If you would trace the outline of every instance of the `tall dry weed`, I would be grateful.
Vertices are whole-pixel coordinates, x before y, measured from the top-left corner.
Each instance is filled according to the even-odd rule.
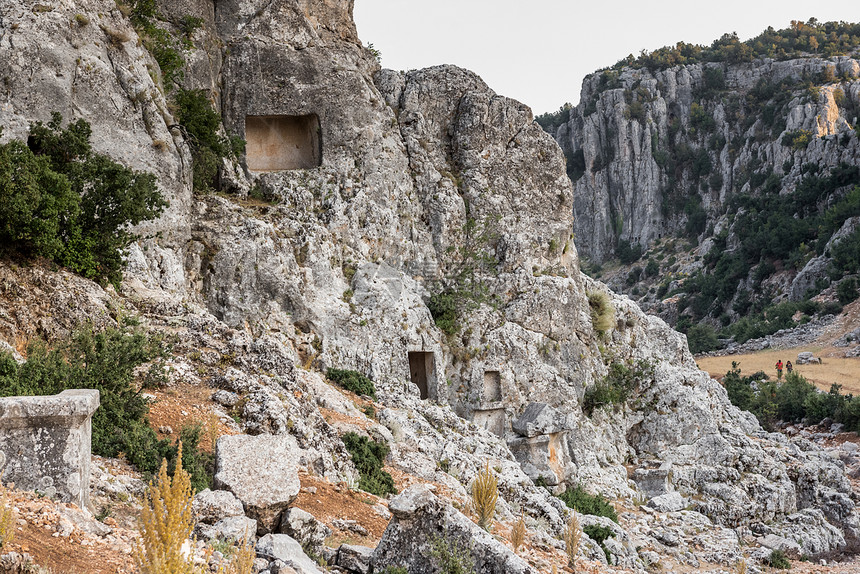
[[[485,469],[479,472],[472,486],[472,500],[478,525],[485,530],[489,530],[492,524],[498,499],[498,481],[489,468],[489,461],[487,461]]]
[[[564,532],[564,540],[566,553],[568,557],[569,564],[573,571],[576,572],[576,558],[580,545],[582,534],[582,530],[578,519],[575,512],[572,512],[567,522]]]
[[[523,514],[521,512],[521,517],[513,527],[511,533],[511,542],[516,553],[518,548],[524,544],[526,528]]]
[[[176,469],[172,478],[168,475],[166,458],[163,460],[158,475],[151,481],[147,490],[139,522],[140,538],[135,549],[135,561],[143,574],[197,574],[201,570],[195,566],[189,551],[183,551],[183,546],[188,540],[194,525],[192,509],[192,491],[189,474],[182,468],[182,445],[180,441],[176,462]]]
[[[15,513],[11,505],[7,488],[0,482],[0,549],[5,549],[12,541],[14,537],[16,524]]]

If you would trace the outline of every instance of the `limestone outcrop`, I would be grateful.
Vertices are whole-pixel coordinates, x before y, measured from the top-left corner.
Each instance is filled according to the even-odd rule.
[[[329,387],[322,374],[330,367],[357,370],[375,381],[379,409],[361,430],[390,443],[389,463],[466,499],[468,486],[488,460],[500,469],[499,517],[508,520],[522,508],[549,545],[562,530],[566,511],[562,502],[532,482],[542,477],[560,490],[572,484],[628,500],[677,493],[654,504],[669,511],[682,496],[695,508],[679,518],[718,533],[708,555],[733,565],[738,547],[722,526],[767,526],[777,537],[802,531],[816,540],[816,552],[839,547],[858,525],[842,465],[803,439],[763,433],[753,416],[730,405],[723,387],[697,368],[682,335],[580,272],[573,232],[585,206],[593,212],[592,229],[575,236],[590,254],[598,253],[610,212],[598,195],[608,176],[599,169],[571,187],[562,150],[535,122],[527,106],[494,93],[477,75],[450,65],[409,72],[384,71],[357,38],[349,0],[244,0],[159,3],[165,15],[199,15],[203,23],[186,55],[185,86],[208,89],[223,119],[223,133],[252,139],[294,124],[312,128],[280,135],[303,146],[320,165],[272,171],[256,170],[252,144],[236,163],[224,160],[220,194],[192,195],[189,146],[174,123],[148,53],[138,45],[136,32],[111,0],[88,0],[37,14],[26,0],[12,0],[0,7],[0,75],[11,78],[0,114],[5,138],[26,138],[28,122],[44,118],[46,100],[68,102],[63,114],[90,120],[97,150],[157,175],[172,204],[169,212],[140,230],[148,235],[131,249],[120,294],[73,278],[74,296],[46,298],[38,312],[41,332],[49,335],[79,321],[80,309],[105,310],[98,317],[111,325],[125,306],[141,314],[148,329],[171,333],[173,376],[220,389],[219,403],[235,409],[237,435],[219,439],[216,487],[233,492],[264,536],[256,548],[287,568],[298,542],[276,530],[294,528],[282,515],[299,490],[298,467],[335,482],[357,483],[357,474],[329,411],[363,418],[353,402]],[[601,141],[634,146],[639,170],[623,177],[650,181],[648,192],[624,198],[624,209],[643,208],[645,216],[623,215],[625,237],[652,237],[659,207],[652,198],[661,181],[647,147],[653,133],[664,139],[668,115],[654,125],[626,124],[631,140],[590,115],[582,127],[591,137],[586,156],[593,165]],[[432,494],[407,490],[414,505],[395,518],[396,527],[373,556],[381,564],[398,566],[397,542],[415,537],[406,516],[419,511],[493,551],[473,555],[484,571],[534,571]],[[3,268],[0,273],[17,286],[0,299],[0,332],[8,342],[31,328],[27,290],[45,282],[56,292],[64,272]],[[622,126],[624,90],[602,92],[597,113]],[[595,405],[591,397],[599,385],[623,383],[630,393],[621,403]],[[613,543],[617,560],[637,569],[647,562],[621,532]],[[692,89],[688,76],[666,74],[667,98],[683,103]],[[640,530],[647,543],[680,542],[677,532],[658,533],[645,524]],[[609,327],[597,329],[592,301],[605,296]],[[440,296],[456,310],[445,332],[437,324]],[[77,10],[89,17],[90,25],[68,28]],[[658,80],[643,78],[641,85],[656,95]],[[298,553],[292,568],[313,570]],[[129,41],[114,40],[107,30],[122,31]],[[811,118],[791,118],[792,126],[807,126]],[[586,543],[589,554],[604,556],[594,543]],[[769,157],[778,162],[785,152],[773,148]],[[401,558],[425,561],[426,553]]]
[[[805,166],[815,164],[823,169],[845,163],[855,166],[860,158],[860,140],[853,128],[856,122],[854,107],[860,93],[860,63],[856,58],[841,56],[828,59],[816,57],[788,60],[759,59],[748,63],[698,63],[654,71],[644,68],[626,68],[591,74],[583,80],[580,104],[571,111],[569,121],[558,128],[554,135],[571,162],[577,162],[574,211],[577,248],[596,263],[611,257],[621,239],[646,247],[661,238],[688,234],[689,211],[684,205],[693,201],[701,205],[707,220],[694,226],[700,241],[714,233],[710,229],[730,226],[725,218],[731,197],[758,187],[753,174],[778,174],[782,190],[792,191],[805,174]],[[761,90],[784,81],[794,86],[783,105],[763,111],[755,106]],[[801,146],[782,142],[786,135],[805,129],[810,135],[809,145]],[[673,157],[683,148],[684,158]],[[806,90],[814,82],[815,90]]]

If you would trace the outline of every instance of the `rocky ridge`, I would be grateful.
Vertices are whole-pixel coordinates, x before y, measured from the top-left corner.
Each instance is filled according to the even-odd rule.
[[[113,2],[88,0],[41,11],[25,0],[0,6],[0,69],[8,79],[6,102],[0,110],[4,140],[26,137],[28,122],[45,118],[53,102],[63,102],[66,118],[84,117],[93,123],[94,147],[122,161],[157,174],[172,207],[130,251],[126,279],[119,294],[62,271],[2,265],[1,334],[12,345],[35,336],[60,337],[87,320],[109,326],[123,311],[140,315],[146,328],[176,336],[171,363],[175,379],[232,392],[242,398],[241,430],[279,445],[295,442],[296,467],[332,481],[356,482],[355,470],[338,436],[346,429],[328,421],[321,408],[368,420],[359,429],[392,445],[388,464],[446,488],[455,500],[468,500],[468,486],[488,459],[500,469],[499,519],[509,520],[522,509],[541,544],[557,549],[566,510],[536,479],[560,488],[577,483],[631,503],[643,496],[645,480],[628,479],[628,466],[645,478],[663,470],[647,498],[678,492],[692,508],[677,520],[713,526],[718,547],[684,560],[732,564],[742,553],[739,534],[728,527],[766,525],[770,533],[793,541],[800,527],[816,543],[803,551],[814,553],[842,548],[859,526],[843,465],[803,439],[763,433],[753,417],[731,406],[722,387],[696,368],[682,335],[581,273],[571,236],[577,199],[565,173],[563,153],[522,104],[495,94],[475,74],[449,66],[404,73],[382,70],[357,39],[349,2],[238,1],[214,7],[204,0],[161,9],[167,14],[192,14],[204,19],[188,56],[185,83],[210,90],[222,113],[225,132],[245,137],[245,116],[317,114],[323,143],[319,168],[254,174],[242,163],[222,168],[223,194],[192,195],[188,147],[171,116],[150,56],[135,41],[136,33]],[[451,337],[437,328],[426,303],[464,262],[453,256],[464,249],[491,263],[477,271],[486,296],[463,314],[463,329]],[[633,365],[642,361],[654,372],[638,381],[627,402],[583,413],[584,394],[612,374],[613,365]],[[324,381],[326,367],[352,368],[372,377],[379,393],[378,420],[369,420]],[[610,553],[615,564],[640,570],[654,560],[635,546],[665,551],[675,539],[661,530],[624,527]],[[589,293],[604,292],[614,306],[614,325],[603,335],[592,324]],[[253,510],[261,535],[273,534],[287,499],[269,513]],[[422,353],[426,390],[415,383],[410,353]],[[250,202],[245,194],[256,185],[272,202]],[[590,541],[583,550],[592,559],[606,561],[602,551]],[[114,127],[115,107],[123,113],[123,129]],[[91,24],[69,28],[80,12]],[[241,488],[220,482],[240,498]],[[128,41],[111,40],[118,29]],[[475,228],[487,232],[475,243]]]

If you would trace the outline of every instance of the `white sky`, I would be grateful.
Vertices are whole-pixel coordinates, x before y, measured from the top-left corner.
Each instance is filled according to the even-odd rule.
[[[499,94],[517,99],[531,106],[535,114],[556,110],[565,102],[578,103],[582,78],[595,70],[612,65],[629,54],[638,55],[642,49],[652,50],[681,41],[708,45],[726,32],[737,32],[742,40],[755,36],[769,26],[779,29],[788,27],[791,20],[807,20],[812,16],[821,21],[841,20],[855,22],[860,21],[860,0],[811,1],[807,0],[664,0],[642,1],[482,0],[355,0],[354,14],[360,39],[366,44],[371,43],[382,52],[382,66],[398,70],[416,69],[439,64],[455,64],[476,72]]]

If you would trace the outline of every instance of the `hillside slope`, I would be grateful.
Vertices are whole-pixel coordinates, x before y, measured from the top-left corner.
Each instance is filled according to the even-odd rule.
[[[139,229],[146,235],[131,247],[120,293],[62,271],[3,263],[2,338],[12,345],[37,337],[57,340],[89,321],[116,325],[124,309],[141,318],[147,329],[172,336],[172,382],[230,390],[243,398],[238,420],[244,433],[294,436],[312,473],[327,480],[355,483],[356,472],[339,439],[343,432],[326,408],[356,416],[355,406],[331,395],[323,374],[328,368],[353,369],[374,379],[381,412],[362,432],[392,443],[388,464],[464,496],[476,473],[490,460],[500,479],[499,517],[511,520],[522,509],[547,544],[555,544],[564,526],[564,505],[532,480],[560,490],[577,484],[627,502],[677,492],[690,512],[678,529],[703,524],[725,545],[701,555],[702,560],[734,565],[745,543],[732,528],[742,524],[790,540],[805,536],[804,554],[843,550],[857,534],[858,520],[845,468],[811,443],[764,433],[752,416],[731,406],[721,385],[697,368],[682,335],[581,272],[572,234],[578,199],[566,174],[563,152],[520,103],[496,94],[473,73],[449,65],[404,73],[382,69],[357,38],[349,1],[238,0],[161,3],[160,27],[189,39],[183,77],[173,86],[154,56],[142,47],[152,42],[112,0],[88,0],[42,9],[29,0],[15,0],[0,6],[0,76],[7,77],[2,142],[27,139],[30,122],[47,119],[52,109],[91,122],[95,149],[155,175],[172,206],[163,216]],[[175,116],[178,90],[202,88],[223,118],[219,131],[246,140],[245,152],[219,161],[217,192],[194,192],[196,140]],[[638,526],[630,536],[619,529],[610,557],[618,565],[640,569],[655,560],[635,547],[653,547],[689,565],[699,560],[668,549],[661,532]],[[199,19],[199,25],[181,32],[185,15]],[[585,548],[595,560],[606,556],[593,544]],[[656,491],[647,486],[656,476],[666,483]],[[288,152],[300,149],[300,164]]]

